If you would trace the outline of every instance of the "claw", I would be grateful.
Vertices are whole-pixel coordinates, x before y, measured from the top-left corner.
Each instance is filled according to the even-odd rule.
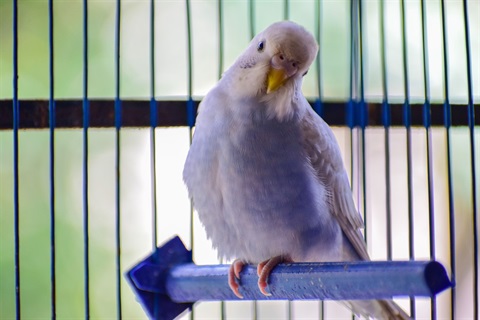
[[[240,279],[240,273],[245,265],[243,261],[239,260],[235,260],[232,265],[234,274],[237,279]]]
[[[229,285],[233,292],[238,298],[243,299],[243,297],[240,293],[239,290],[239,286],[240,287],[236,280],[240,280],[240,272],[242,271],[244,264],[244,262],[240,260],[235,260],[230,267],[228,275],[228,281]]]
[[[266,291],[268,285],[267,281],[270,274],[275,267],[279,264],[283,262],[289,262],[293,261],[290,258],[282,256],[277,256],[270,259],[264,261],[258,264],[257,269],[257,273],[259,277],[258,286],[261,292],[266,296],[271,296],[272,294]]]
[[[272,294],[266,291],[266,289],[268,285],[266,279],[264,280],[260,278],[259,277],[258,286],[259,288],[261,293],[268,297],[271,296],[272,296]]]

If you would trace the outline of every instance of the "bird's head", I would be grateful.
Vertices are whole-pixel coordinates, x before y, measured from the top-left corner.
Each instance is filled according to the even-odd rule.
[[[261,55],[264,52],[269,63],[266,81],[266,93],[268,94],[275,91],[288,81],[303,77],[307,72],[315,58],[318,50],[318,46],[313,36],[301,26],[293,22],[287,21],[283,21],[271,25],[260,34],[256,39],[257,52]]]
[[[305,75],[316,56],[318,50],[318,46],[313,35],[301,26],[291,21],[282,21],[273,24],[253,38],[250,44],[243,54],[238,58],[234,66],[238,71],[239,76],[236,80],[240,80],[252,88],[257,89],[257,93],[266,94],[272,94],[289,83],[293,84],[296,80],[300,79]]]

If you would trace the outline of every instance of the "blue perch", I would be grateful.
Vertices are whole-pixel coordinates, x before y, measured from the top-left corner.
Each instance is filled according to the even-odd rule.
[[[241,293],[245,300],[334,300],[383,299],[401,296],[432,297],[453,285],[450,281],[445,269],[441,264],[435,261],[362,261],[358,262],[302,263],[279,264],[269,276],[268,290],[273,294],[267,298],[258,290],[257,281],[256,266],[246,266],[241,273]],[[185,248],[179,237],[174,237],[151,255],[128,271],[126,276],[146,312],[151,319],[169,320],[173,319],[198,301],[233,300],[241,300],[234,295],[227,282],[229,265],[211,265],[197,266],[192,261],[192,253]]]

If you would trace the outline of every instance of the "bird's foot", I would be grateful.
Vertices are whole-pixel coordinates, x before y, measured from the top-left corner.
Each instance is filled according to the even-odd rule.
[[[237,259],[231,264],[228,275],[228,281],[229,285],[233,292],[238,298],[243,299],[243,296],[240,294],[239,289],[239,285],[236,281],[240,280],[240,273],[242,270],[245,264],[245,262],[241,260]]]
[[[258,286],[261,292],[266,296],[271,296],[271,293],[267,292],[266,289],[268,285],[267,281],[270,274],[275,267],[279,264],[285,262],[293,262],[291,258],[286,256],[278,256],[271,258],[260,263],[257,267],[257,273],[259,277]]]

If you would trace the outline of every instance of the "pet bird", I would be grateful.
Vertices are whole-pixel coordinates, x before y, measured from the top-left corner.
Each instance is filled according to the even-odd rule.
[[[248,263],[257,264],[259,290],[267,296],[267,278],[276,265],[283,262],[314,262],[370,260],[362,234],[363,221],[355,206],[338,145],[331,129],[312,109],[301,92],[302,80],[317,55],[318,46],[313,36],[300,25],[286,20],[271,25],[253,39],[245,51],[224,74],[216,86],[208,93],[200,104],[193,139],[184,168],[183,177],[200,219],[220,257],[235,259],[229,271],[228,282],[234,293],[242,298],[237,280],[244,265]],[[383,319],[409,319],[408,315],[391,300],[345,301],[355,314]]]

